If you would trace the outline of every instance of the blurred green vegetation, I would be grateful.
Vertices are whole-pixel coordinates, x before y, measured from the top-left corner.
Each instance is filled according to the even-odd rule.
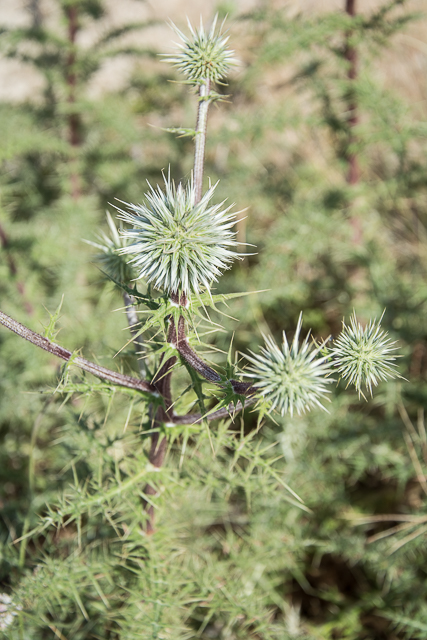
[[[328,412],[266,420],[258,431],[255,413],[202,428],[184,427],[171,443],[166,466],[158,475],[159,496],[156,500],[158,529],[152,538],[141,533],[141,492],[145,481],[149,422],[140,400],[73,373],[70,393],[54,392],[61,375],[60,362],[4,329],[0,330],[0,592],[13,595],[16,616],[9,626],[0,606],[0,632],[9,640],[57,638],[72,640],[135,638],[374,639],[426,638],[427,628],[427,439],[425,427],[427,352],[426,304],[427,150],[426,106],[392,90],[377,68],[399,32],[424,19],[406,2],[394,0],[353,18],[343,12],[295,15],[264,3],[246,15],[231,12],[230,38],[243,63],[224,91],[229,97],[211,112],[205,175],[220,182],[217,195],[243,209],[238,225],[238,240],[256,245],[256,252],[221,278],[217,292],[259,291],[230,303],[231,318],[220,316],[225,330],[209,337],[214,346],[227,352],[232,334],[235,353],[258,349],[263,333],[292,332],[301,309],[316,338],[336,335],[354,308],[364,321],[385,311],[383,325],[400,347],[399,371],[407,380],[382,384],[367,403],[338,383]],[[40,25],[2,33],[3,54],[34,64],[45,80],[43,94],[23,104],[0,104],[1,167],[0,184],[0,290],[2,310],[40,333],[63,298],[57,341],[110,368],[136,373],[139,367],[130,348],[115,356],[129,338],[121,299],[93,262],[93,250],[82,239],[94,240],[115,197],[132,203],[142,199],[147,178],[155,184],[169,165],[176,180],[190,174],[193,142],[166,132],[166,127],[194,127],[195,102],[151,48],[130,46],[121,38],[135,29],[141,43],[151,22],[108,33],[90,48],[69,39],[74,10],[78,31],[101,19],[104,7],[98,0],[57,0],[63,22],[55,33]],[[133,70],[126,88],[91,99],[88,83],[107,57],[129,55]],[[351,185],[347,179],[350,155],[356,155],[361,177]],[[357,49],[357,75],[350,79],[346,47]],[[357,105],[358,125],[350,126],[351,105]],[[304,507],[285,489],[286,484],[301,497]],[[210,355],[217,364],[224,364],[225,354]],[[175,385],[189,384],[183,373]],[[424,55],[424,96],[427,63]]]

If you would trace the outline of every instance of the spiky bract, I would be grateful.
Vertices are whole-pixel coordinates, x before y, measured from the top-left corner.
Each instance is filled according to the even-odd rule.
[[[330,351],[340,376],[350,384],[354,384],[358,392],[362,394],[362,386],[364,384],[372,396],[372,385],[376,386],[379,381],[394,377],[399,374],[394,370],[395,365],[393,361],[397,358],[390,355],[395,349],[386,332],[381,329],[380,321],[371,320],[365,328],[358,321],[354,312],[350,319],[350,325],[346,325],[343,320],[343,330]]]
[[[219,82],[224,79],[230,67],[234,64],[233,51],[226,48],[228,37],[221,35],[221,29],[216,33],[217,16],[215,18],[210,31],[206,32],[201,21],[199,29],[194,29],[188,21],[188,25],[191,33],[191,38],[185,35],[173,24],[174,31],[179,35],[182,42],[179,46],[181,51],[173,56],[165,58],[167,62],[171,62],[188,78],[189,82],[196,84],[202,84],[208,80],[212,82]]]
[[[317,345],[309,341],[309,334],[300,345],[299,340],[302,324],[302,313],[300,315],[294,337],[291,346],[288,342],[285,331],[283,334],[283,342],[280,349],[272,337],[265,337],[265,348],[261,347],[261,354],[249,356],[245,356],[252,364],[244,374],[255,380],[255,387],[259,388],[263,396],[271,405],[271,411],[275,409],[280,412],[282,416],[286,413],[294,413],[301,414],[317,406],[324,409],[321,402],[329,392],[326,385],[333,381],[328,377],[331,371],[327,356],[318,356],[325,344]]]
[[[150,185],[143,204],[127,204],[130,211],[119,210],[119,217],[134,228],[122,230],[122,234],[129,244],[119,252],[131,256],[129,260],[139,271],[139,278],[143,278],[157,288],[170,293],[182,292],[188,294],[192,292],[198,293],[201,287],[209,287],[225,269],[229,268],[232,261],[241,256],[233,250],[237,245],[235,234],[231,229],[235,221],[235,213],[230,213],[231,206],[224,209],[224,202],[216,205],[210,204],[216,185],[211,187],[196,205],[192,180],[184,187],[180,182],[177,187],[169,177],[165,179],[165,191],[158,186],[156,190]]]
[[[118,231],[112,219],[111,215],[107,210],[106,215],[110,232],[110,236],[103,232],[98,235],[99,243],[86,240],[86,242],[100,250],[100,253],[96,255],[95,259],[100,265],[102,270],[109,276],[122,283],[128,283],[134,278],[134,274],[133,270],[126,260],[124,256],[117,252],[126,245],[126,239],[120,236]]]

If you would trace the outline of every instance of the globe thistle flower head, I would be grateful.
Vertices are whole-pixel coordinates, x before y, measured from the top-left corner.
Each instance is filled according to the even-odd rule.
[[[143,278],[157,288],[169,293],[198,293],[202,288],[208,288],[235,259],[242,257],[234,250],[237,245],[235,234],[232,230],[236,214],[230,212],[231,206],[224,208],[224,202],[215,205],[211,203],[216,185],[210,187],[199,202],[195,204],[195,194],[192,180],[185,186],[180,183],[176,186],[169,176],[164,178],[165,189],[149,187],[144,204],[127,204],[129,211],[119,209],[119,218],[133,227],[121,232],[127,244],[120,250],[120,254],[129,256],[129,261],[139,272],[138,278]]]
[[[334,380],[327,377],[332,373],[327,356],[318,356],[325,344],[315,345],[310,339],[310,334],[300,343],[299,339],[302,326],[302,314],[300,314],[293,341],[290,345],[284,331],[281,348],[277,345],[272,337],[265,337],[265,347],[261,347],[261,354],[245,356],[252,365],[244,374],[256,381],[254,386],[258,388],[264,397],[271,405],[270,411],[277,410],[282,416],[287,413],[293,415],[294,411],[299,415],[315,407],[325,409],[322,403],[329,391],[326,386]]]
[[[362,390],[364,384],[372,397],[372,385],[377,386],[378,382],[397,376],[394,361],[396,357],[390,355],[396,348],[380,325],[383,315],[377,323],[375,319],[370,321],[368,325],[364,328],[358,321],[354,311],[347,326],[343,320],[343,329],[330,352],[340,376],[350,384],[354,384],[359,395],[363,395]]]
[[[203,84],[208,80],[212,82],[221,82],[225,77],[230,67],[235,63],[232,50],[227,49],[227,43],[229,38],[221,34],[221,27],[216,34],[217,15],[215,17],[211,29],[206,32],[201,21],[199,29],[194,29],[189,21],[187,21],[191,34],[189,38],[172,24],[173,28],[182,41],[176,45],[182,50],[171,57],[165,57],[166,61],[172,63],[185,75],[190,83],[198,85]]]
[[[107,211],[106,213],[110,234],[102,232],[98,235],[99,242],[84,241],[101,251],[95,257],[101,268],[107,275],[122,283],[128,283],[134,278],[134,274],[133,270],[124,257],[117,251],[124,247],[126,243],[125,239],[119,235],[119,232],[115,225],[110,213]]]

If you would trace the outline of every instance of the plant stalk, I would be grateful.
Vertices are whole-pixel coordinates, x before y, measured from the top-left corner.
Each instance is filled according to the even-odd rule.
[[[202,415],[201,413],[192,413],[181,416],[175,416],[173,422],[180,425],[189,424],[197,424],[203,420],[207,420],[209,421],[217,419],[230,418],[244,409],[255,404],[257,398],[253,396],[248,398],[244,406],[239,400],[234,407],[232,403],[228,407],[224,407],[206,415]]]
[[[154,431],[151,436],[151,444],[149,456],[149,460],[152,465],[159,468],[163,465],[166,453],[167,445],[166,437],[160,433],[161,428],[164,422],[174,422],[174,413],[172,407],[173,404],[171,390],[171,371],[176,362],[177,358],[174,356],[161,365],[153,380],[153,382],[159,394],[163,397],[164,403],[164,407],[158,407],[154,419]],[[146,533],[151,535],[155,529],[155,511],[153,506],[147,501],[144,506],[145,511],[147,515],[147,520],[145,524]],[[154,496],[158,493],[156,489],[152,484],[147,483],[144,489],[144,494],[148,496]],[[168,331],[168,341],[170,341],[173,330],[172,322]]]
[[[350,130],[349,142],[349,146],[353,145],[356,140],[354,133],[354,128],[359,124],[359,119],[356,99],[354,90],[351,87],[351,83],[357,79],[358,71],[358,58],[357,49],[351,43],[352,30],[346,33],[346,43],[344,55],[349,64],[347,75],[350,85],[348,106],[349,116],[348,122]],[[348,165],[347,182],[352,185],[359,182],[360,172],[357,154],[353,151],[348,151]],[[346,0],[346,13],[353,18],[356,16],[356,0]]]
[[[159,468],[163,465],[166,453],[167,445],[167,441],[165,437],[158,432],[152,434],[149,458],[150,463],[157,468]],[[145,524],[145,530],[148,535],[154,534],[155,528],[155,509],[150,503],[146,502],[145,509],[147,516],[147,520]],[[157,490],[152,484],[147,484],[144,489],[144,493],[148,496],[154,496],[157,494]]]
[[[348,121],[349,131],[347,145],[347,173],[346,180],[349,185],[355,185],[359,183],[360,179],[360,167],[357,153],[354,149],[357,139],[355,133],[355,129],[359,123],[358,106],[354,84],[358,76],[358,53],[356,48],[351,42],[353,32],[350,28],[346,35],[346,43],[344,52],[344,56],[348,63],[347,77],[349,86],[348,91],[348,102],[347,106],[349,114]],[[359,245],[362,240],[362,228],[360,218],[353,212],[350,217],[350,223],[353,229],[353,243]],[[346,0],[345,12],[353,19],[357,15],[356,8],[356,0]]]
[[[199,88],[199,99],[197,117],[195,142],[194,165],[194,175],[193,175],[195,195],[195,205],[201,200],[203,188],[204,163],[206,139],[207,125],[207,120],[210,101],[209,102],[210,88],[211,84],[209,79],[205,79]]]
[[[73,5],[66,8],[65,14],[68,22],[68,30],[69,52],[66,64],[66,83],[68,87],[68,102],[70,106],[70,113],[68,119],[68,132],[69,142],[73,151],[72,157],[71,180],[71,194],[73,199],[76,200],[80,197],[81,193],[79,176],[76,166],[76,161],[75,152],[81,143],[79,131],[80,124],[79,119],[79,115],[74,111],[73,106],[76,100],[76,87],[77,83],[76,64],[76,55],[75,46],[78,27],[78,10],[77,5]]]
[[[72,353],[72,352],[42,336],[34,332],[20,323],[0,311],[0,323],[4,326],[35,345],[57,357],[66,361],[70,361],[79,368],[90,373],[95,376],[113,384],[124,387],[153,394],[157,394],[157,390],[153,385],[148,382],[119,373],[100,366]]]
[[[210,382],[222,386],[224,382],[220,375],[205,362],[191,347],[186,336],[185,327],[185,321],[182,315],[179,318],[177,329],[172,318],[171,323],[168,340],[178,351],[182,357],[190,367],[200,375]],[[235,393],[242,395],[251,395],[255,393],[255,389],[251,383],[247,383],[231,379],[230,382]]]
[[[162,395],[165,400],[165,408],[160,408],[159,418],[161,422],[167,422],[179,424],[190,424],[201,419],[201,414],[187,414],[183,416],[176,416],[172,409],[172,402],[170,386],[171,378],[171,370],[176,361],[175,357],[169,359],[163,364],[152,383],[116,372],[91,362],[79,356],[73,356],[72,352],[29,329],[0,310],[0,323],[7,328],[36,346],[66,361],[70,361],[79,368],[114,385],[150,393],[154,395]],[[236,392],[249,396],[245,407],[254,402],[253,394],[256,390],[250,384],[231,380]],[[224,417],[229,413],[227,409],[221,409],[207,416],[206,419],[211,420]],[[241,403],[237,403],[235,412],[240,411],[243,407]],[[171,326],[168,338],[172,339],[171,334],[174,330]]]

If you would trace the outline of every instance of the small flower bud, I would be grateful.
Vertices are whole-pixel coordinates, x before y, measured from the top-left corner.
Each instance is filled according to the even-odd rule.
[[[309,334],[300,346],[299,337],[302,325],[302,315],[301,313],[293,341],[290,346],[284,331],[282,347],[279,348],[272,337],[265,337],[265,348],[261,348],[261,355],[244,356],[253,364],[244,375],[255,380],[254,386],[258,388],[271,407],[270,411],[277,409],[282,416],[286,413],[294,413],[301,414],[317,406],[324,409],[321,402],[329,391],[325,386],[333,381],[328,377],[331,371],[327,356],[318,357],[325,344],[316,347],[309,339]]]
[[[234,64],[233,51],[226,48],[228,37],[221,36],[221,29],[215,34],[217,20],[216,16],[209,32],[205,32],[202,22],[196,31],[188,21],[191,37],[187,37],[173,24],[173,28],[183,43],[178,45],[182,51],[171,57],[165,57],[165,61],[173,63],[187,78],[189,82],[197,85],[204,84],[207,80],[213,82],[219,82],[224,79],[230,67]]]
[[[354,384],[359,395],[364,395],[361,390],[364,384],[372,397],[372,385],[376,386],[379,381],[398,376],[397,372],[393,369],[395,357],[390,355],[396,348],[387,336],[386,332],[381,329],[380,321],[372,320],[364,329],[358,321],[354,312],[351,317],[349,327],[343,320],[343,329],[330,352],[340,376],[350,384]]]

